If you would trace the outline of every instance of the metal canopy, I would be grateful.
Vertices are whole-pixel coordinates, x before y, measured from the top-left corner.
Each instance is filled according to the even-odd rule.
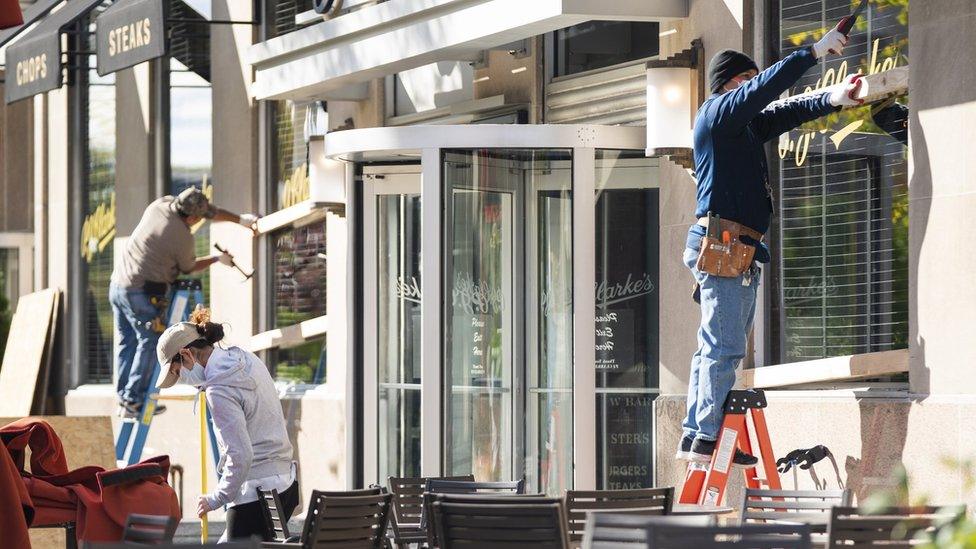
[[[256,99],[323,99],[369,80],[435,62],[449,60],[473,60],[481,51],[591,20],[661,21],[688,16],[688,0],[407,0],[399,0],[375,5],[251,46],[247,57],[256,74],[252,93]]]
[[[64,0],[40,0],[23,10],[23,24],[1,31],[0,32],[0,47],[2,47],[26,30],[37,21],[46,15],[58,4]]]
[[[61,33],[105,0],[71,0],[66,2],[62,8],[47,17],[17,42],[8,48],[6,61],[7,73],[5,85],[5,99],[8,104],[41,93],[60,88],[63,82],[63,76],[61,68]]]

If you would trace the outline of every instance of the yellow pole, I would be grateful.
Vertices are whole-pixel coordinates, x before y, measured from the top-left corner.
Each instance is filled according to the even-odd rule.
[[[200,460],[201,482],[201,495],[206,495],[208,490],[207,485],[208,468],[207,465],[207,419],[206,421],[207,407],[205,394],[202,390],[199,394],[199,406],[198,406],[200,421],[199,435],[200,439]],[[207,543],[208,539],[208,519],[206,513],[201,517],[201,543]]]

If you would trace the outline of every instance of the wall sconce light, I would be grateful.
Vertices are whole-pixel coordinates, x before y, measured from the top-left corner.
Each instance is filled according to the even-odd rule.
[[[647,81],[647,140],[645,152],[647,156],[669,156],[673,161],[689,168],[693,165],[693,152],[692,129],[697,108],[704,99],[703,47],[700,39],[695,39],[690,48],[666,59],[649,61],[646,65]]]

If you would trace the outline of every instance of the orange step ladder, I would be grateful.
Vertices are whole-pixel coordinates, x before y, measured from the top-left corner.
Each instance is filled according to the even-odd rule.
[[[766,478],[758,478],[756,466],[744,470],[746,484],[750,488],[759,488],[765,483],[768,489],[782,489],[763,411],[767,404],[763,390],[732,390],[729,395],[723,408],[725,414],[715,449],[710,463],[689,462],[686,477],[679,501],[683,504],[710,506],[721,505],[729,477],[736,448],[757,457],[762,465]],[[758,444],[759,455],[753,453],[747,414],[751,417],[755,438]]]

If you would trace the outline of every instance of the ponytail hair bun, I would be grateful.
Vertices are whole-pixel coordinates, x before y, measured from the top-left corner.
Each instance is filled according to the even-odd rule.
[[[190,316],[190,322],[196,325],[197,332],[209,345],[213,345],[224,338],[224,330],[222,324],[210,322],[211,314],[209,309],[198,305]]]

